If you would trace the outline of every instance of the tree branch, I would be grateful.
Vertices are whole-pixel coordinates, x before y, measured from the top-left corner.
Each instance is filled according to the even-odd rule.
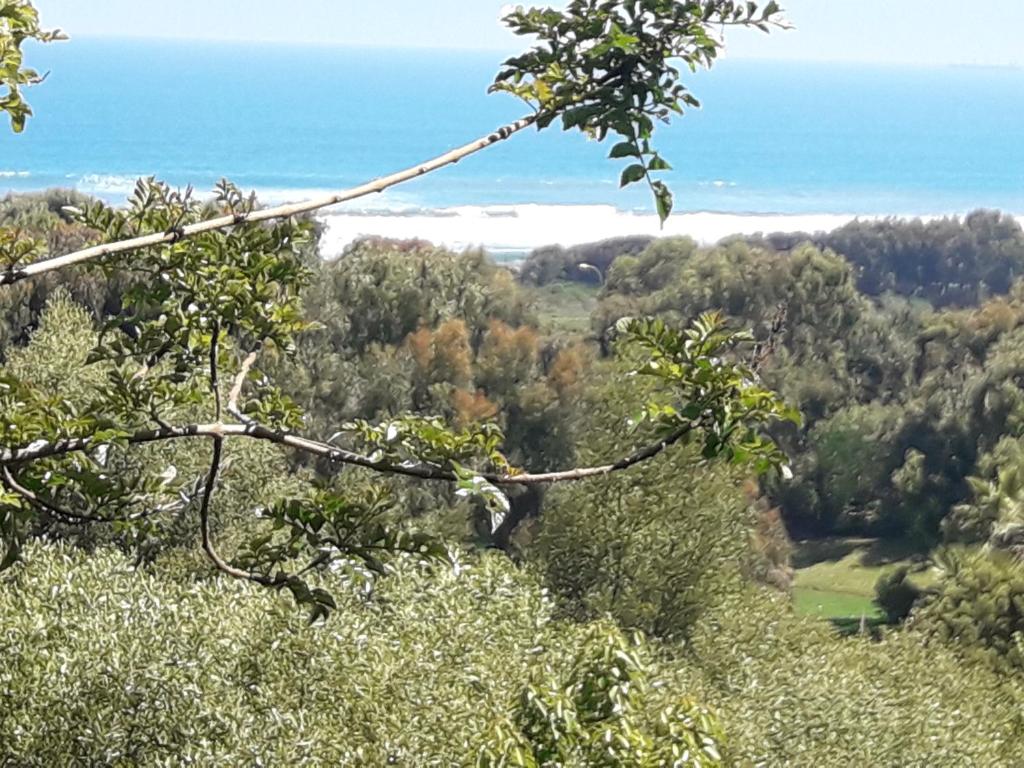
[[[209,352],[210,382],[210,388],[214,398],[215,406],[215,420],[220,423],[222,414],[222,406],[219,386],[218,365],[218,352],[219,346],[220,326],[218,321],[215,317],[212,322],[210,347]]]
[[[276,586],[275,579],[237,568],[231,565],[223,559],[217,551],[213,543],[210,531],[209,514],[210,503],[214,492],[221,463],[223,447],[223,436],[212,437],[213,449],[210,468],[207,475],[200,510],[200,523],[202,547],[207,556],[218,570],[232,577],[257,583],[266,586]]]
[[[2,476],[0,482],[13,493],[23,498],[31,504],[42,509],[70,525],[84,525],[92,523],[106,523],[111,522],[106,518],[74,512],[63,508],[53,502],[42,497],[20,484],[5,465],[2,469]]]
[[[214,424],[198,424],[138,431],[124,439],[131,444],[141,444],[180,439],[242,437],[270,442],[337,463],[362,467],[379,473],[406,476],[420,479],[452,482],[458,479],[453,472],[427,464],[393,464],[373,460],[367,456],[293,434],[282,432],[257,424]],[[658,441],[648,445],[610,464],[534,474],[517,474],[479,473],[487,481],[497,485],[547,485],[599,477],[626,470],[655,457],[690,433],[694,427],[688,425]],[[91,449],[96,441],[86,437],[49,442],[38,441],[24,448],[3,450],[0,454],[0,464],[7,465],[37,460]]]
[[[199,513],[202,544],[203,550],[218,570],[232,577],[251,581],[267,586],[274,584],[273,579],[234,567],[224,560],[217,551],[212,540],[209,522],[209,510],[221,465],[223,450],[223,435],[216,435],[211,438],[213,447],[210,468],[207,474]],[[215,318],[212,323],[209,353],[209,363],[210,387],[214,397],[216,418],[219,425],[222,412],[222,406],[219,388],[218,359],[220,328],[219,322]]]
[[[258,356],[258,350],[254,350],[244,359],[236,376],[231,390],[230,390],[227,407],[227,412],[236,419],[245,424],[252,424],[253,420],[241,413],[238,405],[238,401],[245,381]]]
[[[537,122],[539,114],[526,116],[497,130],[486,136],[420,164],[350,189],[301,202],[242,213],[222,216],[178,228],[172,231],[151,234],[111,243],[101,244],[63,255],[46,259],[0,273],[0,286],[13,284],[49,272],[112,255],[131,252],[148,247],[171,243],[206,232],[223,229],[245,223],[252,223],[285,218],[311,212],[380,192],[450,165],[504,140]]]

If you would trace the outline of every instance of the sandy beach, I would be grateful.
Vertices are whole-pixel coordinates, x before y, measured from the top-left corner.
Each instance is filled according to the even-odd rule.
[[[671,216],[662,229],[655,214],[624,212],[611,206],[527,205],[510,206],[469,206],[426,210],[413,208],[405,210],[337,209],[320,216],[327,229],[320,244],[323,255],[328,258],[339,255],[347,245],[359,237],[374,236],[402,239],[419,238],[455,249],[481,246],[498,256],[520,254],[540,246],[556,244],[567,246],[626,235],[689,236],[704,244],[713,243],[729,235],[798,231],[829,231],[859,217],[849,214],[732,214],[709,212],[680,213]]]

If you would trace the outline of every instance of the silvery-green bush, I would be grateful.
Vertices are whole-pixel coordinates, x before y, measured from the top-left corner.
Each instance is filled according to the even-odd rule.
[[[585,659],[615,657],[614,648],[635,646],[610,624],[578,625],[553,621],[551,601],[535,579],[500,555],[485,555],[451,567],[429,569],[421,564],[398,561],[392,574],[368,592],[332,585],[339,597],[338,611],[326,622],[310,626],[288,596],[233,581],[198,577],[193,563],[174,553],[161,557],[154,568],[134,569],[121,553],[104,549],[88,554],[77,548],[35,543],[27,559],[0,578],[0,765],[35,766],[96,765],[326,765],[470,765],[515,712],[529,685],[556,685]],[[650,652],[635,647],[650,666],[636,671],[651,683],[631,705],[637,713],[630,722],[642,750],[652,743],[637,727],[682,699],[686,692],[662,685]],[[701,716],[702,728],[717,728],[709,714]]]
[[[473,753],[476,738],[509,706],[531,662],[551,641],[548,602],[539,588],[498,557],[487,557],[457,574],[451,569],[430,574],[412,564],[401,567],[369,596],[350,591],[330,622],[309,627],[288,596],[220,579],[197,579],[182,568],[179,576],[135,571],[120,554],[103,551],[90,556],[69,548],[34,546],[31,558],[0,580],[0,765],[386,765],[448,765]]]

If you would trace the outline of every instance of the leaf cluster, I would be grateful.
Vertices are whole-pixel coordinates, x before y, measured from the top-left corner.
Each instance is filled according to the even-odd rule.
[[[579,651],[564,677],[549,664],[523,690],[508,719],[497,724],[477,760],[477,768],[553,768],[557,766],[598,766],[606,768],[652,768],[665,765],[711,768],[722,765],[721,744],[724,736],[715,716],[692,700],[682,697],[651,708],[646,702],[658,683],[649,679],[650,664],[640,638],[627,639],[618,630],[597,624],[580,640]]]
[[[738,346],[754,343],[750,333],[728,330],[725,317],[717,313],[706,313],[697,318],[690,327],[680,331],[667,326],[661,319],[623,318],[615,327],[623,341],[647,353],[635,373],[657,379],[672,398],[667,402],[648,402],[641,419],[652,425],[659,437],[687,439],[698,437],[702,441],[701,454],[706,459],[722,457],[737,463],[753,462],[759,473],[784,465],[785,455],[760,430],[770,421],[781,419],[800,424],[800,413],[786,405],[772,392],[761,385],[755,371],[734,357]]]
[[[772,0],[759,9],[756,3],[725,0],[641,0],[625,3],[614,0],[572,0],[565,9],[516,7],[503,20],[515,34],[534,37],[538,43],[527,53],[507,60],[491,89],[519,96],[538,111],[537,126],[542,130],[559,118],[564,130],[576,129],[601,142],[611,133],[621,140],[610,151],[610,158],[631,160],[621,175],[621,186],[646,180],[650,187],[662,222],[670,215],[674,199],[666,184],[651,174],[672,169],[652,145],[656,122],[668,123],[673,115],[682,115],[686,107],[699,107],[699,102],[682,81],[680,65],[692,72],[713,65],[723,44],[715,29],[735,25],[768,30],[772,26],[782,26],[780,5]]]
[[[33,112],[21,94],[21,87],[39,83],[43,78],[34,70],[24,66],[22,46],[29,39],[43,43],[65,39],[59,31],[45,31],[40,28],[38,13],[28,0],[0,0],[0,87],[6,88],[6,93],[0,93],[0,112],[8,113],[14,133],[19,133],[24,130],[26,120]]]

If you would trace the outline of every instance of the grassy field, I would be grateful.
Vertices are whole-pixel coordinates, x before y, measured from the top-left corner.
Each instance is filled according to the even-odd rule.
[[[531,298],[542,331],[546,333],[574,335],[588,335],[590,331],[590,317],[597,303],[599,287],[567,282],[558,282],[533,289]]]
[[[882,574],[903,564],[921,569],[912,579],[919,586],[927,586],[934,577],[913,551],[901,542],[853,538],[832,538],[796,543],[793,561],[796,572],[794,584],[794,606],[799,613],[833,620],[865,618],[869,620],[881,620],[884,614],[873,603],[875,583]]]
[[[793,601],[796,611],[803,615],[812,615],[827,619],[854,618],[880,619],[884,617],[883,612],[873,603],[872,596],[854,594],[835,590],[821,590],[810,587],[798,587],[794,589]]]

